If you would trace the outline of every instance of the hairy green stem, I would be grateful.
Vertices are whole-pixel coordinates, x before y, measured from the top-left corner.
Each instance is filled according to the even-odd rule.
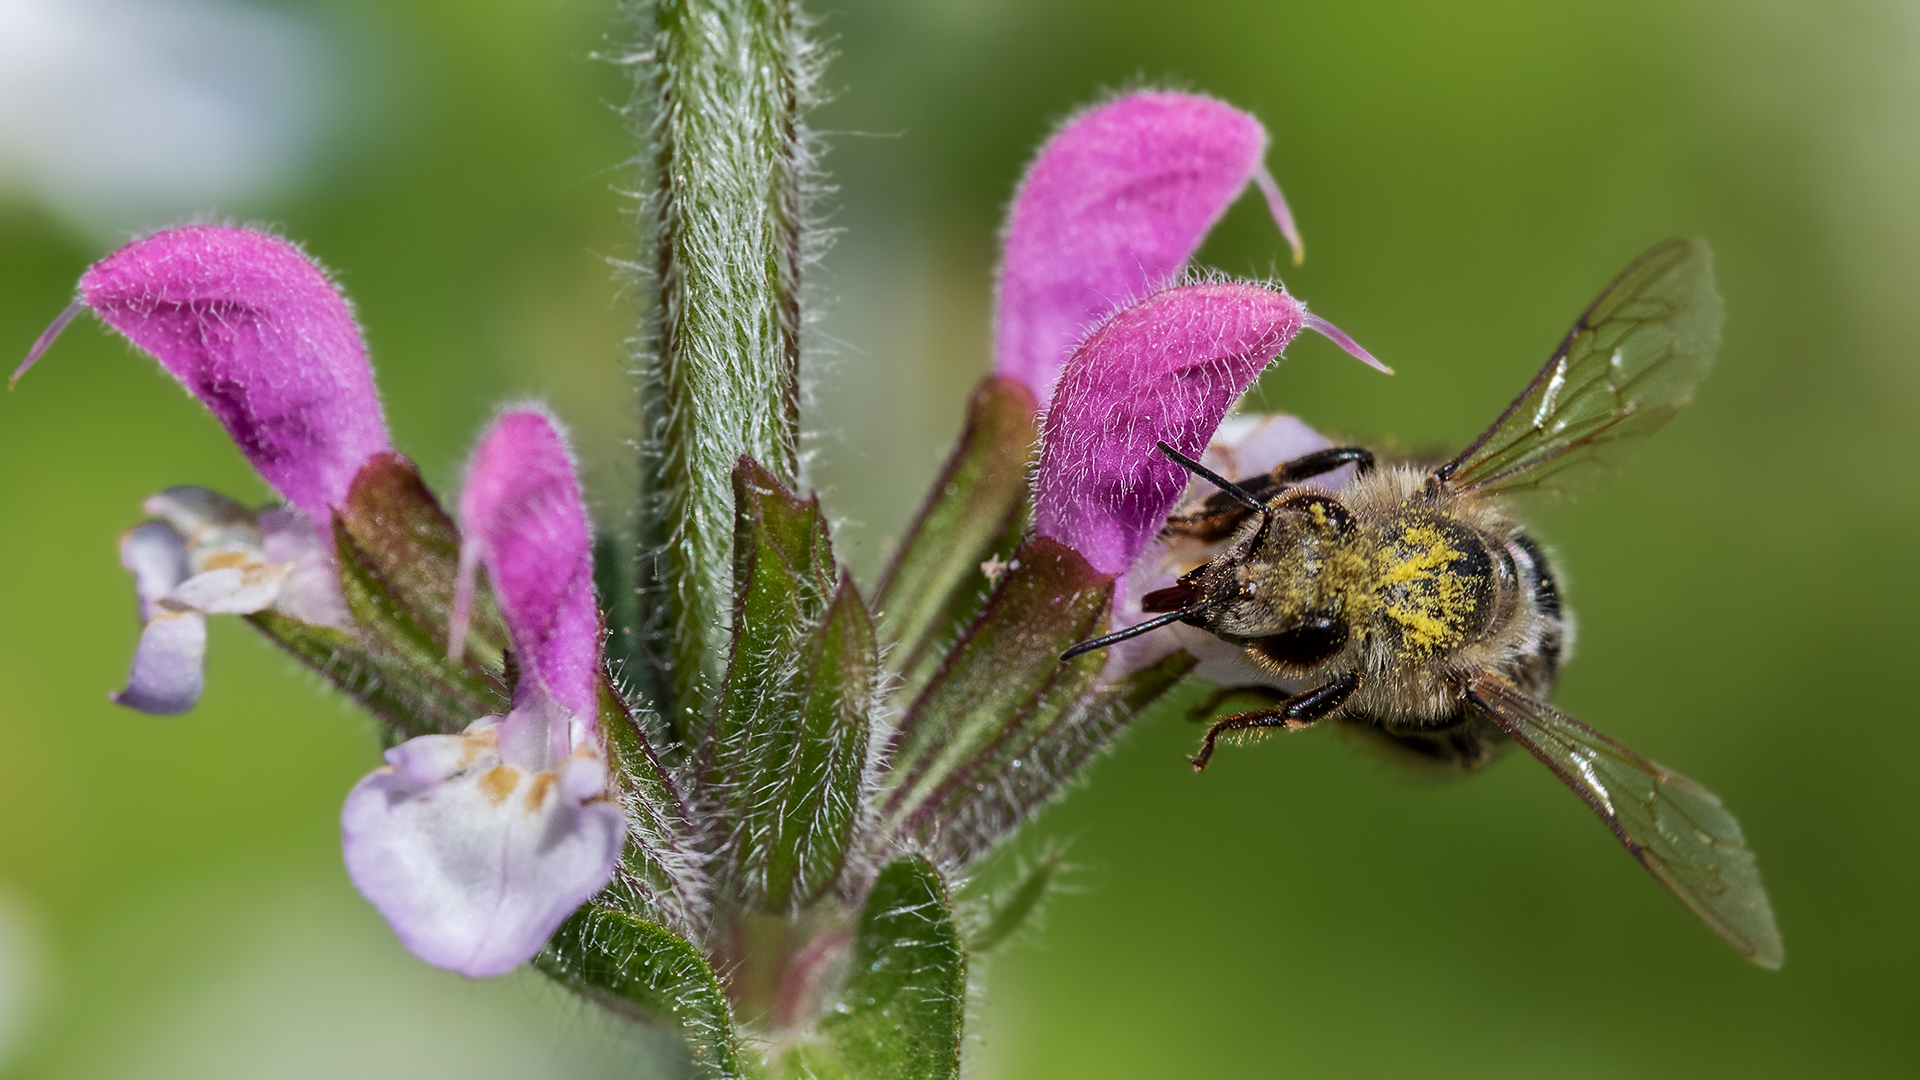
[[[651,689],[682,741],[697,742],[724,661],[731,583],[733,520],[730,475],[738,456],[748,454],[789,485],[798,469],[800,294],[809,156],[801,112],[809,102],[816,61],[791,0],[658,0],[637,7],[644,48],[633,60],[636,78],[635,120],[643,136],[640,274],[649,300],[636,355],[642,395],[641,605]]]

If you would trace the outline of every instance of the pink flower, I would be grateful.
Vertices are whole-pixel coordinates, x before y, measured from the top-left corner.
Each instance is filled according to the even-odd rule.
[[[427,962],[474,977],[500,974],[532,957],[572,911],[607,884],[622,846],[625,818],[606,796],[607,766],[595,713],[601,631],[592,588],[591,531],[568,450],[551,421],[539,411],[515,409],[498,418],[474,453],[461,501],[463,525],[462,579],[454,632],[457,649],[475,568],[485,567],[506,618],[522,673],[508,716],[481,718],[459,735],[423,735],[387,752],[387,766],[368,775],[352,791],[341,814],[348,875],[411,950]]]
[[[500,973],[533,956],[566,916],[607,883],[624,840],[625,817],[607,796],[607,757],[597,719],[600,628],[591,577],[591,531],[568,450],[553,423],[539,411],[520,409],[500,416],[474,454],[461,504],[465,527],[454,621],[463,625],[478,569],[485,567],[504,614],[522,674],[508,715],[478,718],[459,735],[427,735],[401,744],[349,794],[342,817],[345,858],[352,879],[413,951],[432,963],[474,976]],[[145,627],[127,687],[115,700],[146,712],[184,712],[201,694],[206,614],[272,611],[353,634],[333,556],[332,521],[363,465],[390,447],[362,341],[347,304],[315,264],[287,242],[250,230],[209,226],[168,230],[124,248],[87,270],[79,302],[44,334],[14,378],[29,368],[76,312],[88,308],[155,357],[220,419],[245,455],[291,504],[254,512],[204,488],[172,488],[144,504],[155,517],[122,538],[122,561],[134,575]]]
[[[1268,139],[1256,120],[1211,98],[1142,92],[1079,115],[1045,146],[1022,184],[1009,219],[1000,282],[996,371],[1024,382],[1046,406],[1035,489],[1035,532],[1069,544],[1103,574],[1125,575],[1136,566],[1188,486],[1188,476],[1156,449],[1163,441],[1190,457],[1201,457],[1233,404],[1303,328],[1315,329],[1367,364],[1387,370],[1346,335],[1282,290],[1259,284],[1220,282],[1169,287],[1213,224],[1250,179],[1259,179],[1283,232],[1300,248],[1285,203],[1259,164]],[[1138,607],[1130,587],[1116,595],[1116,615]]]
[[[206,614],[275,610],[313,624],[349,628],[331,560],[330,518],[363,463],[390,446],[361,336],[346,302],[316,264],[291,244],[263,233],[225,226],[195,226],[165,231],[128,245],[88,269],[80,283],[81,298],[42,337],[14,375],[17,382],[77,312],[86,308],[155,357],[215,414],[256,469],[288,499],[292,509],[254,512],[203,489],[177,488],[148,500],[144,509],[157,518],[122,537],[122,561],[135,576],[144,627],[127,685],[113,700],[149,713],[181,713],[197,702],[203,682]]]
[[[1178,93],[1143,92],[1128,95],[1074,117],[1043,147],[1019,187],[1008,219],[997,296],[996,372],[1019,379],[1044,403],[1075,344],[1103,315],[1177,276],[1213,225],[1252,179],[1258,179],[1279,225],[1300,256],[1300,242],[1285,202],[1261,163],[1269,139],[1256,119],[1212,98]]]

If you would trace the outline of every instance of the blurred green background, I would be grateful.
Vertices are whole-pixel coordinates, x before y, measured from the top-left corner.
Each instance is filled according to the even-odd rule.
[[[1420,783],[1330,729],[1228,751],[1199,779],[1182,762],[1197,733],[1171,709],[1151,717],[1030,835],[1070,838],[1071,884],[1025,943],[996,958],[969,1037],[980,1076],[1912,1076],[1920,1066],[1920,816],[1911,753],[1920,368],[1920,6],[1889,2],[1342,4],[842,0],[819,12],[840,53],[816,125],[830,133],[837,245],[818,278],[813,478],[840,519],[839,548],[869,583],[957,429],[963,392],[986,368],[994,243],[1003,201],[1040,137],[1102,89],[1149,83],[1203,89],[1259,114],[1274,136],[1269,161],[1303,224],[1310,259],[1296,270],[1255,201],[1231,210],[1202,259],[1236,273],[1273,272],[1400,372],[1386,380],[1308,338],[1261,384],[1260,399],[1334,432],[1418,448],[1461,445],[1521,387],[1589,297],[1640,250],[1668,234],[1710,237],[1729,314],[1720,369],[1628,477],[1537,529],[1562,554],[1581,637],[1557,704],[1722,794],[1757,849],[1788,947],[1783,972],[1750,969],[1665,895],[1545,771],[1518,757],[1463,782]],[[268,497],[214,423],[146,361],[83,320],[0,407],[0,1074],[38,1077],[623,1076],[662,1047],[520,976],[475,985],[414,963],[344,881],[335,818],[343,793],[378,758],[371,724],[234,620],[215,620],[207,698],[187,717],[153,720],[110,706],[138,630],[113,543],[147,494],[179,482]],[[631,474],[619,442],[633,413],[618,358],[631,313],[616,300],[606,259],[631,252],[622,217],[622,73],[592,57],[618,30],[610,0],[242,4],[237,0],[4,0],[0,36],[0,355],[22,355],[88,265],[135,229],[208,215],[274,222],[338,272],[368,331],[396,441],[445,490],[473,434],[501,400],[540,395],[573,423],[601,512],[617,517]],[[231,114],[162,105],[194,80]]]

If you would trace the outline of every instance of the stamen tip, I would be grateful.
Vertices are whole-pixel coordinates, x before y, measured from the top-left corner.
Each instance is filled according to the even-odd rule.
[[[1305,255],[1304,243],[1285,198],[1271,173],[1262,165],[1254,172],[1255,185],[1261,190],[1270,212],[1279,230],[1290,245],[1293,265],[1297,266],[1303,263]]]
[[[68,305],[38,337],[26,357],[8,379],[8,390],[13,390],[21,378],[54,343],[67,326],[86,306],[83,301],[76,300]]]
[[[1388,375],[1394,374],[1393,369],[1383,363],[1336,326],[1319,316],[1310,313],[1305,318],[1304,325],[1323,335],[1343,350],[1364,363]]]

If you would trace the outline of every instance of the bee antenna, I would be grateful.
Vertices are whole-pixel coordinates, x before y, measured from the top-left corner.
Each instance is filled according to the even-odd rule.
[[[1207,468],[1197,461],[1178,452],[1164,441],[1159,441],[1156,446],[1164,455],[1184,469],[1207,481],[1232,497],[1235,502],[1248,509],[1264,515],[1267,511],[1266,506],[1240,486]]]
[[[1180,610],[1163,614],[1139,624],[1093,639],[1076,644],[1063,652],[1060,658],[1063,663],[1095,650],[1135,637],[1208,609],[1222,602],[1227,597],[1215,597],[1192,605]]]

